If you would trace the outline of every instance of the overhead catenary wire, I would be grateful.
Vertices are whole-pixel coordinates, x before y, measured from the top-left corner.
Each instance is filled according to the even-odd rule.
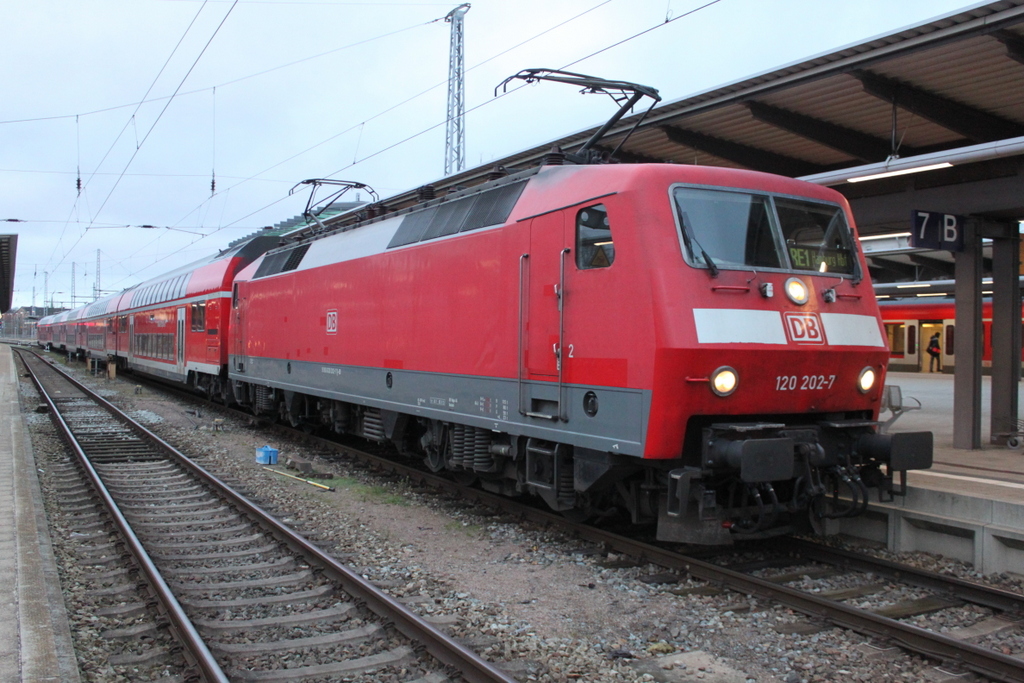
[[[124,169],[114,184],[104,201],[93,216],[93,220],[100,214],[119,184],[121,179],[134,160],[139,150],[149,137],[170,105],[175,96],[194,69],[237,5],[238,0],[234,0],[231,6],[187,71],[174,91],[138,145],[138,147],[126,164]]]
[[[447,84],[447,78],[371,116],[357,124],[353,125],[277,163],[242,181],[234,184],[228,190],[236,188],[246,182],[257,179],[260,175],[297,158],[354,130],[359,129],[359,137],[353,157],[353,162],[345,168],[349,168],[371,157],[360,160],[355,156],[366,124],[434,90]],[[524,40],[473,65],[467,71],[471,71],[582,17],[611,2],[613,0],[605,0]],[[288,198],[282,197],[236,220],[223,227],[229,227]],[[413,137],[426,133],[439,126],[434,125]],[[185,215],[190,215],[202,206],[202,203]],[[427,23],[434,23],[443,19],[442,17]],[[396,146],[392,145],[379,153]],[[413,139],[409,138],[396,144]],[[329,175],[335,175],[339,170]]]
[[[216,190],[216,87],[214,87],[212,93],[212,143],[211,179],[211,197],[215,194]]]
[[[626,43],[661,27],[684,18],[722,1],[712,0],[690,11],[668,19],[651,27],[603,47],[571,62],[567,66],[573,65]],[[244,182],[258,179],[258,176],[346,133],[351,131],[413,99],[422,93],[417,94],[378,113],[331,137],[263,170],[259,173],[216,193],[225,193]],[[353,163],[330,174],[334,175],[406,143],[443,125],[445,121],[441,121],[361,158],[354,158]],[[282,196],[254,211],[248,212],[243,216],[226,224],[221,221],[221,225],[210,233],[195,240],[192,244],[215,234],[220,230],[229,228],[285,200],[287,196]],[[576,18],[575,17],[548,29],[534,37],[505,50],[472,67],[476,68],[482,64],[510,51]],[[495,101],[489,99],[468,110],[474,111]],[[606,0],[580,14],[584,14],[594,10],[610,1]],[[154,260],[153,266],[171,255],[166,255]],[[439,87],[446,82],[443,81],[432,87]],[[509,94],[519,89],[513,89]]]
[[[621,40],[611,44],[566,64],[558,68],[563,70],[580,63],[597,55],[619,46],[678,20],[685,18],[722,1],[723,0],[711,0],[706,3],[687,12],[671,18]],[[327,177],[335,175],[367,160],[427,133],[446,123],[442,121],[402,140],[365,157],[358,162],[351,164],[331,173]],[[505,96],[521,90],[525,85],[506,91],[467,110],[467,114],[494,102]]]
[[[155,128],[173,100],[173,93],[161,111],[158,115],[121,172],[101,205],[92,217],[93,221],[97,218],[113,194],[128,168],[134,160],[142,146]],[[212,34],[180,82],[175,93],[180,89],[216,36],[239,1],[235,0]],[[88,231],[90,227],[87,227],[68,251],[69,254]],[[66,255],[56,264],[55,269],[65,259]]]
[[[713,0],[690,11],[653,26],[569,63],[565,68],[630,41],[663,26],[686,17],[717,3],[722,0]],[[384,114],[435,88],[445,85],[448,81],[442,81],[437,84],[349,128],[266,169],[262,173],[281,165]],[[408,142],[444,125],[446,120],[442,120],[422,130],[374,152],[344,167],[333,172],[326,177],[334,176],[359,164]],[[606,0],[589,9],[542,32],[475,65],[471,69],[475,68],[566,24],[606,4],[612,0]],[[289,196],[283,196],[229,223],[222,225],[205,237],[210,237],[222,229],[226,229],[271,207],[287,199]],[[522,88],[525,84],[519,88],[515,88],[483,102],[467,110],[467,114],[490,104]],[[242,181],[231,186],[236,187],[247,181]],[[192,209],[187,216],[197,209]]]
[[[243,76],[219,83],[215,85],[182,92],[176,95],[181,97],[203,93],[219,87],[221,88],[297,65],[342,51],[370,43],[434,23],[444,17],[424,22],[420,22],[392,31],[377,35],[322,52]],[[41,122],[73,118],[80,116],[89,116],[134,107],[138,108],[145,104],[150,104],[169,99],[173,96],[168,95],[146,99],[145,95],[142,100],[73,114],[65,114],[28,118],[4,120],[0,121],[0,125],[8,125]]]
[[[131,116],[109,147],[104,155],[96,166],[94,171],[84,183],[83,188],[89,184],[95,174],[102,166],[129,125],[133,125],[136,115],[164,71],[194,25],[206,4],[205,0],[193,17],[147,89],[141,100],[137,105]],[[67,226],[65,226],[48,260],[52,261],[56,251],[62,243]],[[70,252],[81,240],[85,233],[83,232],[75,243],[53,267],[54,270],[59,266]],[[72,215],[76,215],[78,207],[78,199],[82,195],[81,188],[68,216],[69,223]],[[76,126],[78,119],[76,114]]]

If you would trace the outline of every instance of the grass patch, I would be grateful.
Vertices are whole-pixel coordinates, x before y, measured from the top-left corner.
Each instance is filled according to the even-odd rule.
[[[456,521],[452,521],[445,524],[445,530],[450,531],[458,531],[470,536],[475,536],[479,534],[482,528],[478,525]]]
[[[364,502],[370,502],[393,505],[408,506],[409,502],[402,494],[396,493],[384,486],[367,486],[350,477],[336,477],[328,479],[320,479],[318,483],[348,492]]]

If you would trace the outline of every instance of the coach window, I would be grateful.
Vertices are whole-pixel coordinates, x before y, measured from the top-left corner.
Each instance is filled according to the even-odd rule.
[[[582,209],[577,213],[576,224],[576,264],[579,269],[588,269],[609,267],[613,263],[615,256],[615,251],[606,208],[600,204]]]
[[[954,355],[955,341],[955,325],[947,325],[945,329],[945,353],[950,356]],[[1022,332],[1024,332],[1024,328],[1022,328]]]
[[[885,324],[886,331],[890,348],[890,352],[895,355],[904,355],[905,351],[905,327],[903,323],[895,323],[891,324]]]
[[[196,332],[201,332],[205,331],[206,306],[205,302],[191,304],[191,331]]]
[[[908,355],[913,355],[917,353],[917,340],[916,342],[917,329],[917,325],[909,325],[907,328],[907,349],[906,351]]]

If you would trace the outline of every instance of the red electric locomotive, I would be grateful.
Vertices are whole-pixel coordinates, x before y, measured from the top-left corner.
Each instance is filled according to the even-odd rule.
[[[554,509],[583,517],[627,510],[634,522],[657,521],[660,539],[713,544],[793,530],[823,518],[859,514],[867,505],[869,486],[892,494],[894,472],[931,466],[931,433],[878,434],[875,426],[889,351],[846,199],[830,189],[756,172],[685,165],[615,165],[542,166],[390,214],[288,241],[241,270],[233,285],[228,367],[234,400],[261,414],[395,444],[400,451],[509,495],[534,493]]]

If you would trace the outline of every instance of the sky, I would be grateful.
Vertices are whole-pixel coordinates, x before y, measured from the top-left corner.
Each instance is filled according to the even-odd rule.
[[[328,177],[367,183],[384,198],[443,177],[450,28],[442,19],[460,3],[319,0],[34,0],[4,3],[0,39],[0,233],[19,234],[13,306],[56,304],[85,304],[93,299],[99,270],[99,291],[118,291],[217,252],[233,240],[303,212],[307,190],[289,191],[303,179]],[[580,95],[577,88],[555,83],[536,83],[495,98],[495,87],[523,67],[559,68],[652,86],[669,102],[979,4],[950,0],[474,0],[465,18],[466,161],[468,169],[603,122],[616,110],[609,98]]]

